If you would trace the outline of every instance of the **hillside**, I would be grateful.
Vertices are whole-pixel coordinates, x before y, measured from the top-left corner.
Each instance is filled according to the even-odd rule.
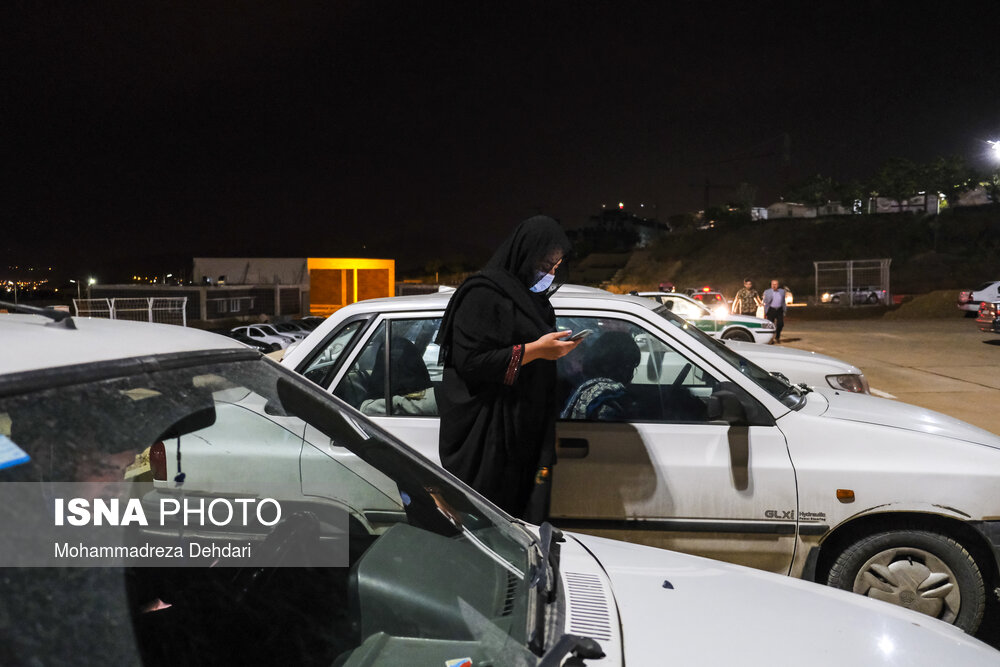
[[[923,293],[938,289],[962,289],[989,279],[1000,279],[1000,206],[947,210],[937,217],[905,214],[776,220],[748,223],[735,228],[669,234],[651,248],[633,254],[625,268],[617,272],[608,286],[616,291],[635,288],[649,289],[661,281],[670,281],[679,287],[709,284],[727,294],[735,293],[745,276],[751,277],[760,289],[772,278],[777,278],[804,297],[814,293],[814,261],[891,258],[891,290],[896,293]]]

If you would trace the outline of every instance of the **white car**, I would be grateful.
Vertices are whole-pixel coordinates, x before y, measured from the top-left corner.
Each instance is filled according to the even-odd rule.
[[[972,314],[967,314],[968,317],[973,317],[978,311],[979,307],[982,302],[993,302],[1000,301],[1000,281],[989,281],[983,283],[971,290],[965,290],[960,292],[957,303],[958,308]]]
[[[575,388],[590,379],[582,371],[590,354],[608,356],[601,343],[604,332],[629,332],[641,358],[622,399],[622,417],[616,421],[559,420],[551,516],[556,526],[720,559],[822,583],[915,608],[975,632],[1000,571],[1000,437],[940,413],[894,401],[827,387],[817,391],[787,383],[649,299],[572,288],[551,297],[560,329],[595,331],[578,349],[558,362],[558,404],[563,405]],[[438,420],[432,398],[441,376],[434,340],[449,293],[364,301],[339,310],[281,361],[364,412],[377,401],[382,412],[370,411],[373,420],[433,461],[438,462]],[[384,365],[377,365],[402,338],[424,360],[430,381],[418,411],[391,394]],[[745,343],[745,348],[774,349]]]
[[[290,334],[280,333],[273,327],[267,324],[255,324],[236,327],[230,330],[258,341],[279,346],[279,349],[285,349],[292,343],[305,338]]]
[[[166,325],[68,318],[56,315],[0,315],[0,347],[20,352],[0,358],[0,519],[4,664],[145,665],[199,664],[394,665],[631,665],[676,664],[769,666],[781,661],[815,665],[995,665],[1000,653],[947,624],[909,611],[802,582],[682,554],[530,526],[510,517],[348,407],[250,348],[210,333]],[[177,522],[110,528],[123,548],[183,548],[182,556],[131,555],[102,567],[21,567],[52,556],[51,532],[59,536],[64,524],[38,525],[41,535],[10,532],[19,517],[10,501],[38,511],[46,524],[67,493],[85,493],[108,506],[123,491],[134,491],[128,502],[171,496],[208,512],[185,511],[184,526]],[[281,506],[282,518],[261,519],[249,530],[211,508],[234,500]],[[206,567],[178,567],[204,535],[218,544],[247,544],[248,554],[198,555]],[[80,543],[68,558],[106,558],[95,551],[108,545]],[[171,456],[158,459],[165,444]]]
[[[728,311],[716,314],[703,304],[683,294],[663,292],[637,292],[638,296],[651,299],[665,306],[675,314],[687,320],[712,337],[728,340],[767,344],[774,338],[775,325],[768,320],[752,316],[729,314]]]
[[[870,287],[864,288],[858,287],[853,289],[851,302],[854,304],[866,304],[870,305],[887,302],[887,291],[876,287]],[[823,293],[820,298],[822,303],[838,304],[848,301],[848,293],[846,289],[841,290],[829,291]]]

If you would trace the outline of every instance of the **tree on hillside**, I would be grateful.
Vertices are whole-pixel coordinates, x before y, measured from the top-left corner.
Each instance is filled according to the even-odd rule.
[[[835,185],[831,177],[816,174],[792,186],[786,194],[786,199],[815,207],[817,216],[819,216],[819,207],[829,203],[834,196]]]
[[[950,157],[940,157],[932,162],[922,166],[920,187],[927,193],[940,193],[944,195],[949,205],[954,204],[963,193],[975,188],[979,180],[975,172],[966,162],[963,158],[956,156]]]
[[[901,213],[905,201],[914,196],[919,190],[918,182],[920,177],[918,169],[909,159],[895,157],[888,160],[875,175],[870,184],[870,189],[873,196],[885,197],[896,201]]]
[[[989,196],[994,204],[1000,203],[1000,168],[986,175],[983,179],[983,184]]]
[[[834,184],[833,193],[833,200],[839,202],[842,207],[851,212],[856,212],[856,207],[858,203],[864,200],[866,195],[864,186],[856,180],[852,180],[847,182]]]

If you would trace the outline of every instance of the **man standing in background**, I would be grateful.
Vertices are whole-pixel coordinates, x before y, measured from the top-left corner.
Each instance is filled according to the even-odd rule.
[[[757,308],[763,304],[759,295],[754,288],[750,278],[745,278],[743,282],[743,286],[736,294],[734,298],[734,310],[735,314],[756,316]]]
[[[775,324],[776,332],[772,343],[780,343],[781,334],[784,324],[784,316],[787,309],[786,300],[786,289],[780,288],[778,280],[771,280],[771,287],[764,292],[763,297],[763,303],[765,310],[765,317]]]

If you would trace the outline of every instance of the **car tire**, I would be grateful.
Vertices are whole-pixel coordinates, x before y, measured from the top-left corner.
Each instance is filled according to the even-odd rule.
[[[731,329],[722,334],[721,338],[725,340],[729,340],[745,342],[754,342],[755,340],[752,333],[744,329]]]
[[[878,301],[878,297],[874,294],[869,294],[867,298],[867,303],[870,304],[876,304]]]
[[[955,625],[970,634],[975,633],[981,623],[986,603],[986,594],[983,575],[975,559],[961,544],[946,536],[932,531],[909,529],[882,532],[865,537],[850,545],[840,553],[829,570],[827,584],[833,587],[854,592],[930,615]]]
[[[839,304],[840,302],[840,297],[836,295],[831,297],[830,302],[834,304]]]

